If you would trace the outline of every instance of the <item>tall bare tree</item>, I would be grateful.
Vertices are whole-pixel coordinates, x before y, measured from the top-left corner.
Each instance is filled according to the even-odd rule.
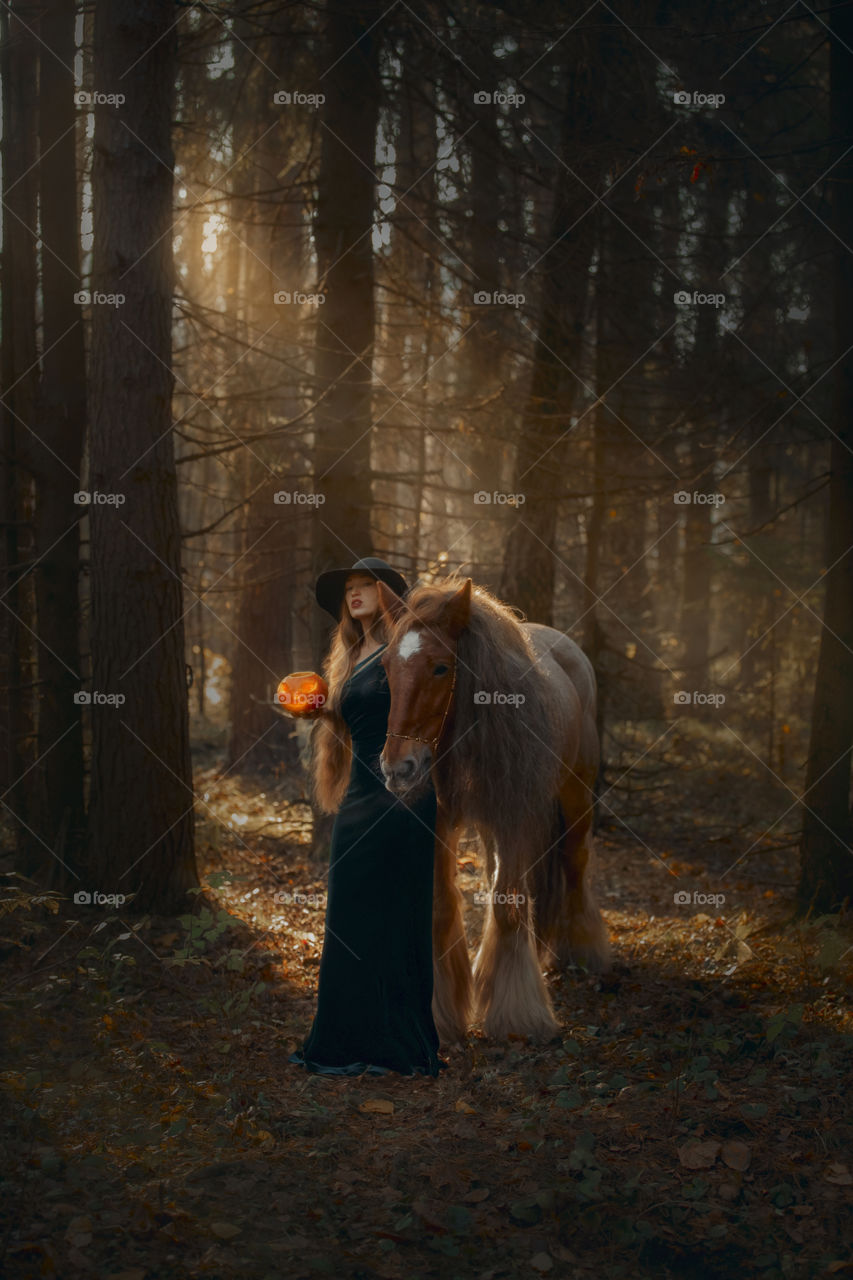
[[[831,139],[841,157],[834,171],[832,185],[835,320],[837,362],[835,366],[825,582],[825,604],[814,696],[805,790],[798,897],[801,910],[829,911],[853,900],[853,826],[850,803],[851,755],[853,748],[853,366],[848,355],[853,344],[853,256],[848,245],[853,218],[853,8],[843,6],[833,10],[830,62]]]
[[[84,509],[73,502],[81,471],[86,409],[85,359],[82,319],[74,294],[79,290],[79,201],[76,177],[74,75],[76,5],[73,0],[51,0],[43,6],[40,34],[39,177],[42,252],[43,346],[38,406],[38,432],[31,448],[35,481],[35,576],[38,624],[38,749],[44,806],[39,815],[40,834],[47,848],[58,856],[46,859],[52,871],[78,861],[83,831],[83,745],[80,707],[73,695],[80,690],[78,578],[80,542],[78,521]]]
[[[316,486],[326,497],[314,525],[313,555],[315,572],[371,553],[370,507],[371,503],[370,451],[374,326],[374,255],[375,153],[380,94],[379,69],[379,29],[374,25],[383,10],[349,0],[328,5],[322,88],[325,98],[322,120],[322,145],[315,225],[320,289],[326,300],[318,311],[315,375],[319,392],[328,391],[315,414],[314,476]],[[315,614],[315,644],[321,650],[324,622]]]
[[[173,166],[171,128],[175,66],[175,11],[171,0],[98,0],[95,29],[95,89],[100,95],[125,95],[124,103],[97,105],[95,126],[90,488],[108,499],[91,503],[92,770],[89,835],[94,888],[136,895],[135,907],[166,912],[184,905],[186,890],[197,883],[183,627],[180,546],[171,414],[172,212]],[[121,707],[94,700],[101,696],[125,698]]]
[[[555,576],[554,549],[558,499],[564,486],[563,466],[571,412],[579,390],[576,374],[581,359],[589,298],[588,273],[595,247],[595,223],[589,191],[574,175],[579,166],[587,187],[596,188],[597,159],[590,146],[603,74],[593,71],[592,37],[579,31],[568,76],[559,165],[550,232],[543,256],[542,297],[528,399],[518,446],[514,489],[526,498],[511,526],[505,550],[500,595],[524,611],[529,620],[551,625]]]
[[[291,443],[279,434],[270,441],[257,440],[244,450],[240,467],[244,493],[238,572],[240,585],[230,699],[229,765],[298,769],[298,747],[290,721],[271,708],[277,682],[292,668],[292,598],[295,562],[293,547],[299,525],[290,514],[304,510],[296,504],[276,504],[276,493],[297,487],[283,478],[291,466]],[[250,398],[261,377],[268,382],[272,374],[263,347],[269,342],[278,353],[285,345],[280,335],[287,307],[275,305],[276,292],[295,290],[301,270],[292,250],[300,238],[274,237],[275,220],[287,212],[287,190],[277,177],[282,162],[281,141],[290,131],[270,132],[267,121],[273,96],[267,68],[281,60],[280,81],[288,74],[287,46],[281,39],[261,41],[243,15],[235,23],[235,81],[242,86],[240,110],[234,124],[234,189],[229,214],[236,226],[230,252],[239,255],[239,314],[246,341],[257,347],[234,371],[247,390],[244,418],[253,432],[260,436],[271,412],[287,406]],[[266,201],[259,200],[260,191],[271,192]],[[282,201],[281,209],[271,202],[276,198]]]
[[[2,433],[0,513],[3,529],[2,617],[0,621],[0,696],[2,700],[2,802],[14,825],[19,869],[34,873],[43,859],[43,848],[33,824],[40,807],[27,774],[35,759],[32,687],[35,676],[33,599],[26,561],[32,558],[32,524],[31,444],[34,432],[37,383],[36,310],[37,172],[37,5],[19,2],[2,8],[3,207],[2,282]]]

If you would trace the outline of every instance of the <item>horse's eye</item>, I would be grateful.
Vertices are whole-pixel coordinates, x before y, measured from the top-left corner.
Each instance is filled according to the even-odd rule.
[[[434,669],[434,675],[439,676],[447,673],[449,668],[446,664],[440,663]]]

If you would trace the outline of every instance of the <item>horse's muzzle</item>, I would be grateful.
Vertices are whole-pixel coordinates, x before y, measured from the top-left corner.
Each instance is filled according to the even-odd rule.
[[[387,766],[384,760],[380,758],[380,766],[387,790],[405,802],[415,801],[427,788],[430,780],[429,756],[419,758],[413,754],[407,754],[396,761],[392,767]]]

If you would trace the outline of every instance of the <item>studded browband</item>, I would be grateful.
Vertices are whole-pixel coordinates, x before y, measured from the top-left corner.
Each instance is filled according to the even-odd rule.
[[[395,737],[418,741],[430,746],[433,756],[437,751],[437,745],[441,737],[445,723],[453,698],[456,680],[457,666],[457,660],[454,656],[452,681],[447,702],[438,733],[432,741],[415,734],[404,734],[391,732],[387,733],[386,737]]]

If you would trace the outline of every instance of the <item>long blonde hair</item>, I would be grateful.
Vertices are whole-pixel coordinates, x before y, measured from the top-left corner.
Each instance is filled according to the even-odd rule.
[[[340,710],[340,703],[342,691],[358,660],[358,653],[362,640],[368,638],[382,643],[388,638],[383,612],[378,608],[366,630],[361,620],[352,617],[344,597],[337,627],[332,634],[329,651],[322,665],[322,671],[328,687],[328,697],[324,714],[314,724],[311,739],[311,792],[314,805],[326,814],[337,813],[348,785],[352,756],[351,737]]]

